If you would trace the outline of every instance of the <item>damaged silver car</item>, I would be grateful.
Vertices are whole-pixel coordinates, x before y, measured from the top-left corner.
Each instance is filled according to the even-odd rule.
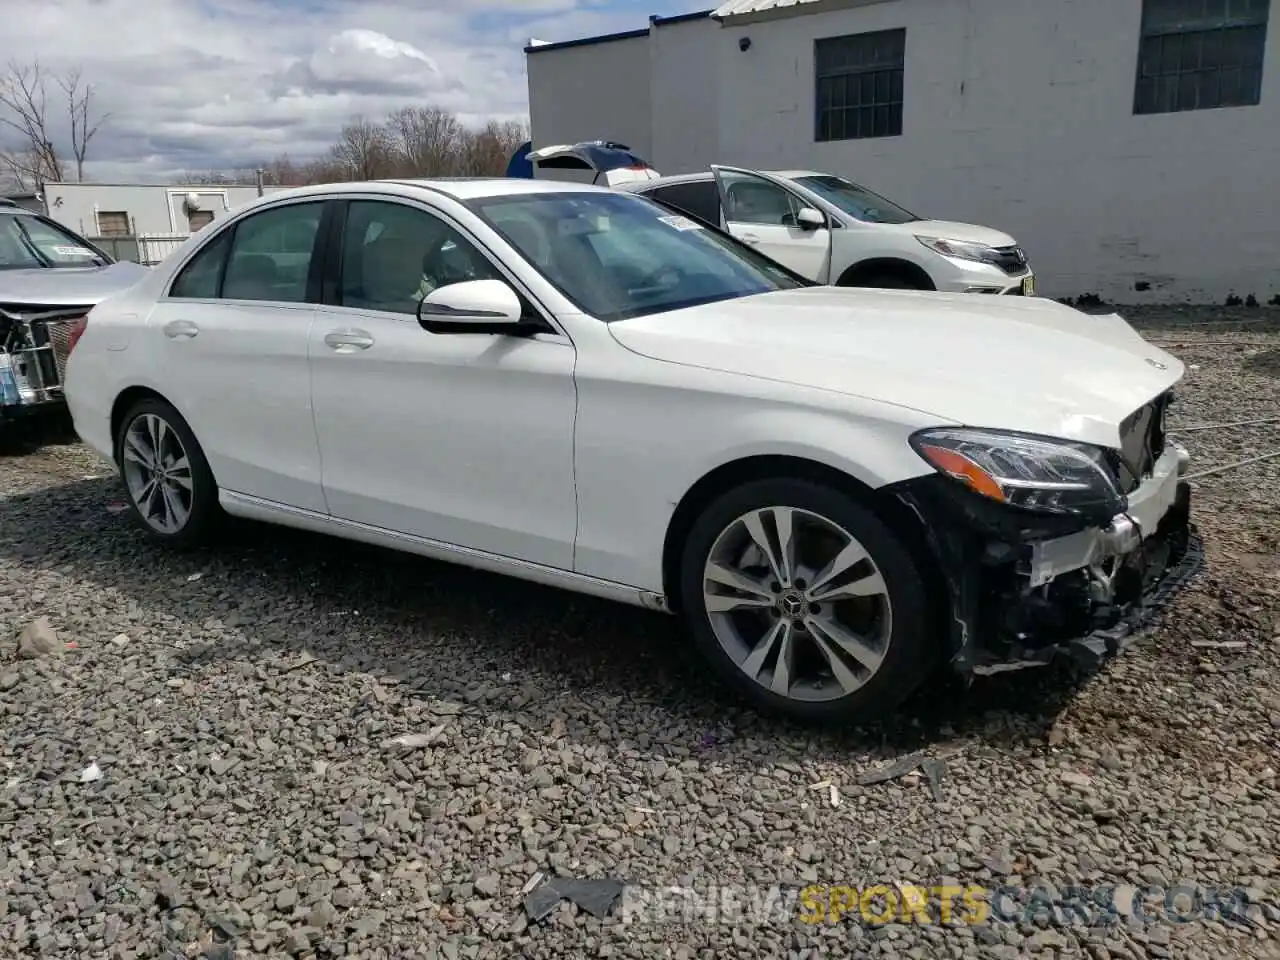
[[[90,309],[110,295],[128,289],[149,271],[136,263],[114,261],[105,251],[50,219],[6,200],[0,200],[0,425],[33,414],[66,414],[63,392],[66,359]]]

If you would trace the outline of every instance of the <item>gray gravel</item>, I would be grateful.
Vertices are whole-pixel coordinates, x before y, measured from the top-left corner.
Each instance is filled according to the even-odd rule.
[[[120,511],[120,488],[81,446],[52,445],[0,461],[0,956],[123,957],[175,956],[556,957],[1177,957],[1208,959],[1279,956],[1280,762],[1280,459],[1203,480],[1196,488],[1209,568],[1135,650],[1081,685],[1055,670],[995,679],[960,695],[924,697],[881,728],[819,734],[759,719],[711,688],[668,619],[474,572],[276,529],[238,526],[219,549],[176,556],[147,544]],[[1065,899],[1071,886],[1245,888],[1248,919],[1087,927],[1065,922],[958,927],[634,922],[595,919],[566,901],[539,925],[523,919],[520,890],[537,873],[618,878],[641,887],[879,882],[1020,885]],[[1174,348],[1194,366],[1176,415],[1179,426],[1280,415],[1280,311],[1186,309],[1134,313],[1149,337],[1189,344]],[[1276,425],[1186,434],[1200,468],[1280,448]],[[946,762],[938,802],[921,773],[859,787],[868,770],[917,750]]]

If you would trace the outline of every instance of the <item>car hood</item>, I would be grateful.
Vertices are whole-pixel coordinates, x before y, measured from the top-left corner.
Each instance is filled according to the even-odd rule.
[[[947,239],[981,244],[993,247],[1013,246],[1017,242],[1009,234],[983,226],[955,222],[932,220],[922,220],[901,224],[877,224],[877,229],[888,230],[914,236],[920,236],[938,239]]]
[[[133,262],[123,261],[103,267],[40,268],[13,270],[0,270],[0,305],[56,308],[63,306],[92,306],[109,296],[131,287],[150,273],[150,269]]]
[[[1177,358],[1147,342],[1119,315],[1091,316],[1051,300],[959,294],[809,287],[759,295],[610,323],[610,332],[623,347],[653,359],[817,388],[909,408],[951,423],[1028,432],[1118,448],[1122,420],[1181,379],[1185,367]]]

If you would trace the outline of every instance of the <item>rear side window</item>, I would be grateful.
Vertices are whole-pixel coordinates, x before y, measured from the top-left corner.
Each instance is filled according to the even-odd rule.
[[[721,221],[718,190],[714,180],[705,180],[680,183],[659,187],[645,194],[658,201],[675,207],[718,227]]]

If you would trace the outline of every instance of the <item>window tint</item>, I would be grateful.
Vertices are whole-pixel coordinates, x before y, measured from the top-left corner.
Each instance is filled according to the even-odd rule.
[[[169,293],[169,297],[182,298],[213,299],[219,296],[218,288],[223,264],[230,241],[231,231],[224,231],[210,243],[206,244],[182,269],[173,283]]]
[[[655,199],[673,206],[716,226],[720,226],[720,204],[717,186],[713,179],[680,183],[655,189],[645,194]]]
[[[340,300],[343,305],[415,316],[421,300],[435,289],[459,282],[504,278],[473,244],[442,220],[418,208],[382,201],[353,201],[349,207],[344,235]]]
[[[235,228],[221,293],[221,298],[306,303],[307,278],[323,207],[322,201],[286,205],[254,214],[239,222]]]
[[[771,182],[750,174],[722,171],[721,178],[725,190],[726,206],[725,214],[727,222],[778,225],[796,225],[795,216],[801,205],[790,192]]]

